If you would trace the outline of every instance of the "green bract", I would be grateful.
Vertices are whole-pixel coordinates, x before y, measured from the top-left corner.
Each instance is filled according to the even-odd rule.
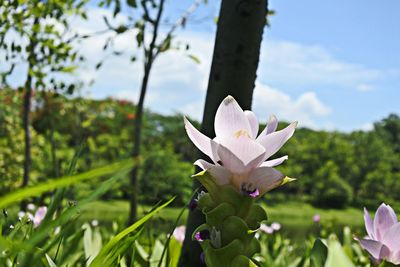
[[[261,222],[267,220],[267,215],[263,208],[256,203],[254,198],[238,193],[233,186],[229,185],[220,186],[215,183],[208,171],[203,171],[193,176],[201,182],[208,192],[202,195],[198,201],[198,206],[205,215],[206,222],[198,227],[193,234],[192,238],[195,239],[196,233],[207,230],[211,233],[210,238],[200,242],[203,250],[207,266],[258,266],[252,258],[260,249],[259,241],[255,237],[255,232],[259,227]],[[215,238],[220,238],[220,240],[215,240]],[[219,246],[214,245],[219,243]]]

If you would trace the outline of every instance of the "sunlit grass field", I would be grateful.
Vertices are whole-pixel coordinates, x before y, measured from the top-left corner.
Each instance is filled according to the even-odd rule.
[[[363,215],[362,210],[352,208],[348,208],[341,210],[316,208],[309,204],[301,202],[291,201],[290,202],[275,204],[268,206],[265,204],[269,219],[267,223],[278,222],[283,226],[281,230],[284,235],[297,240],[303,239],[312,233],[317,231],[319,226],[314,223],[312,219],[315,214],[321,215],[321,224],[324,228],[332,230],[340,234],[343,226],[347,225],[357,232],[363,233]],[[126,201],[96,201],[87,205],[82,211],[80,220],[85,221],[98,220],[100,224],[110,225],[114,221],[125,221],[127,217],[129,205]],[[160,231],[167,230],[172,226],[179,214],[182,208],[176,207],[167,207],[158,214],[153,220],[152,224],[155,231]],[[139,212],[143,214],[152,208],[149,206],[141,206]],[[186,209],[180,221],[183,224],[188,213]]]

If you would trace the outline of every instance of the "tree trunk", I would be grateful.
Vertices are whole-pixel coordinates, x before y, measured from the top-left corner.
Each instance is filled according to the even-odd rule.
[[[26,84],[25,82],[25,91],[23,105],[23,119],[24,141],[25,146],[24,151],[24,167],[22,187],[26,187],[29,183],[29,179],[31,163],[31,137],[29,128],[30,124],[30,119],[31,99],[32,95],[31,82],[32,78],[29,74],[28,77]]]
[[[214,126],[214,119],[217,108],[223,99],[228,95],[232,95],[238,102],[243,109],[251,109],[252,96],[255,84],[256,74],[259,61],[260,50],[263,32],[266,23],[267,5],[267,0],[222,0],[221,5],[216,36],[212,63],[208,86],[201,131],[206,135],[210,137],[215,137]],[[202,266],[200,260],[201,248],[198,243],[191,240],[191,236],[194,230],[205,221],[201,211],[196,210],[189,213],[186,234],[180,259],[179,266]],[[193,187],[194,189],[200,186],[199,182],[194,182]]]
[[[152,65],[152,61],[147,62],[149,63],[145,63],[144,70],[144,75],[142,81],[139,100],[137,104],[134,125],[134,143],[133,147],[132,156],[135,160],[139,157],[140,153],[141,138],[142,122],[143,117],[144,101],[147,89],[148,82]],[[138,173],[139,167],[137,163],[132,170],[131,173],[130,185],[131,189],[130,196],[130,212],[128,222],[128,224],[132,224],[136,220],[137,216],[137,205],[138,183]]]
[[[36,49],[37,42],[36,38],[37,38],[35,31],[33,31],[32,35],[29,39],[28,54],[28,67],[27,78],[24,85],[24,89],[23,114],[23,118],[24,142],[25,146],[24,153],[23,178],[22,187],[28,186],[30,179],[31,157],[31,137],[29,128],[30,124],[30,112],[31,108],[32,88],[32,83],[33,77],[30,71],[33,67],[36,61],[35,49]],[[21,210],[25,210],[26,206],[26,201],[21,201]],[[39,24],[39,18],[35,18],[32,25]]]
[[[156,17],[153,23],[153,28],[151,41],[147,49],[145,48],[145,44],[143,44],[144,50],[144,72],[140,92],[139,102],[137,104],[134,126],[134,144],[132,154],[133,159],[139,159],[140,153],[141,138],[142,122],[144,103],[146,93],[151,70],[154,62],[158,54],[159,50],[156,50],[156,45],[158,34],[159,27],[162,15],[164,8],[165,0],[160,0],[159,3]],[[136,220],[137,216],[137,207],[138,181],[139,160],[132,170],[131,175],[130,184],[131,188],[130,197],[130,211],[128,220],[128,224],[132,224]],[[145,2],[143,8],[147,10],[145,6],[146,4]]]

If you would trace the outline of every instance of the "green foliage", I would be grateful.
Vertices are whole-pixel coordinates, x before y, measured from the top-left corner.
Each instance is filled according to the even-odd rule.
[[[111,232],[101,232],[97,226],[92,227],[88,224],[81,225],[77,220],[83,206],[99,197],[112,187],[115,182],[126,177],[132,166],[132,162],[107,166],[75,176],[65,177],[42,184],[26,188],[18,192],[8,194],[0,199],[0,206],[9,205],[23,197],[39,195],[44,191],[63,187],[75,183],[114,173],[112,177],[98,185],[97,189],[90,193],[87,198],[81,200],[75,205],[68,205],[57,192],[53,197],[45,218],[38,227],[34,226],[31,220],[25,217],[18,221],[15,215],[10,216],[4,211],[5,218],[0,223],[2,234],[0,238],[0,248],[3,252],[0,258],[0,266],[11,266],[18,261],[18,266],[41,266],[46,263],[50,266],[90,266],[105,266],[124,266],[126,255],[132,255],[131,247],[134,241],[140,236],[144,224],[157,213],[173,201],[172,199],[162,205],[158,206],[132,225],[118,232],[118,228]],[[106,240],[104,247],[101,240]],[[13,223],[11,228],[9,223]]]
[[[354,132],[349,134],[318,131],[301,128],[296,131],[295,137],[290,140],[276,156],[290,155],[289,161],[277,167],[280,171],[298,180],[283,187],[278,191],[268,193],[266,197],[272,201],[279,200],[279,194],[284,194],[285,198],[298,198],[326,207],[344,207],[348,205],[365,206],[375,206],[383,200],[395,203],[400,201],[400,161],[395,145],[388,136],[387,130],[396,127],[382,128],[383,119],[377,129],[369,132]],[[81,172],[130,157],[132,149],[133,123],[135,119],[135,106],[127,101],[110,99],[100,100],[92,100],[81,98],[67,98],[58,94],[40,93],[34,95],[35,108],[32,112],[32,184],[45,181],[50,177],[64,176],[73,155],[84,145],[77,164],[77,171]],[[184,205],[189,195],[190,176],[193,169],[192,164],[197,158],[197,152],[186,136],[181,114],[166,116],[145,110],[143,124],[143,132],[142,161],[144,165],[140,172],[141,201],[153,205],[160,198],[166,200],[173,195],[177,195],[176,205]],[[22,95],[16,90],[2,89],[0,93],[0,122],[4,127],[0,127],[0,173],[3,181],[0,186],[0,194],[12,191],[19,187],[22,175],[23,151],[23,134],[21,126],[21,115]],[[105,199],[127,199],[127,180],[121,180],[108,192],[102,197]],[[80,186],[66,191],[67,196],[72,199],[84,197],[98,185],[90,181]],[[396,116],[392,115],[389,120],[395,125]]]
[[[260,239],[261,251],[255,258],[260,264],[260,266],[264,266],[266,267],[270,266],[281,267],[303,267],[309,266],[309,254],[308,250],[310,250],[309,240],[305,241],[306,246],[305,251],[299,250],[299,245],[293,243],[293,241],[288,238],[286,238],[280,234],[276,233],[269,235],[261,231],[260,235]]]
[[[182,162],[181,157],[174,152],[171,144],[163,148],[156,144],[151,148],[153,149],[146,154],[146,157],[141,167],[141,171],[139,183],[140,185],[140,196],[143,204],[151,204],[156,203],[161,200],[169,199],[173,196],[178,196],[175,203],[177,205],[186,205],[188,202],[191,195],[191,180],[190,178],[194,170],[193,165],[187,162]]]
[[[328,250],[328,256],[325,263],[324,267],[332,267],[341,266],[356,267],[346,254],[344,250],[339,242],[336,237],[337,236],[330,236],[327,242]]]
[[[28,71],[26,76],[22,82],[37,90],[44,89],[61,90],[70,93],[74,91],[76,85],[72,84],[69,85],[62,81],[56,81],[56,74],[71,73],[76,67],[76,65],[82,58],[74,47],[73,43],[77,36],[68,36],[70,18],[74,15],[84,17],[86,16],[84,8],[87,0],[54,0],[45,2],[38,0],[23,1],[17,0],[4,0],[1,5],[2,9],[0,16],[0,49],[1,61],[8,65],[8,70],[2,73],[0,84],[7,84],[7,77],[12,74],[15,66],[21,62],[28,63]]]
[[[313,246],[310,257],[311,263],[312,266],[316,267],[321,266],[325,263],[327,256],[328,250],[327,248],[320,239],[316,239]]]
[[[205,216],[205,223],[199,226],[193,233],[192,240],[195,236],[195,232],[208,231],[210,237],[200,242],[204,255],[207,266],[235,266],[239,267],[248,266],[256,266],[254,257],[260,250],[260,246],[259,241],[255,238],[255,232],[259,227],[261,222],[267,220],[267,215],[264,209],[256,203],[254,198],[240,194],[230,185],[221,186],[217,185],[207,171],[203,171],[195,175],[195,178],[207,189],[207,193],[203,193],[199,198],[198,203],[198,207]]]
[[[347,206],[350,202],[352,197],[352,188],[343,180],[339,176],[338,172],[338,168],[333,161],[327,161],[317,172],[315,177],[316,181],[312,193],[314,197],[314,202],[317,206],[326,207],[339,208],[343,208]]]
[[[121,249],[121,247],[127,249],[132,245],[134,240],[135,240],[140,233],[140,231],[136,233],[133,237],[137,237],[136,238],[129,238],[128,235],[135,231],[158,212],[164,208],[172,202],[174,199],[173,197],[172,199],[160,206],[155,208],[155,209],[136,222],[119,233],[114,237],[103,247],[95,258],[90,266],[94,267],[99,266],[111,266],[117,262],[119,257],[123,254],[124,250]],[[120,244],[125,238],[125,244],[128,240],[128,246],[126,247]]]

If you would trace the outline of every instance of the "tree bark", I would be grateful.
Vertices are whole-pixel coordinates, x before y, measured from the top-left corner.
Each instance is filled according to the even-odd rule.
[[[151,41],[147,49],[145,48],[145,44],[143,44],[144,48],[144,56],[145,60],[144,65],[144,72],[142,80],[139,99],[136,110],[134,125],[134,143],[132,153],[132,157],[135,159],[139,159],[140,153],[141,138],[142,122],[144,106],[145,95],[146,95],[150,74],[154,61],[157,56],[156,45],[158,34],[159,27],[164,7],[165,0],[160,0],[157,13],[156,19],[154,20],[152,36]],[[131,172],[130,183],[131,188],[130,197],[130,211],[128,220],[128,224],[132,224],[136,220],[137,216],[137,206],[138,184],[138,173],[140,160],[137,163],[134,167]]]
[[[201,131],[206,135],[210,137],[215,137],[214,126],[214,119],[217,108],[223,99],[228,95],[232,95],[238,102],[242,108],[247,110],[251,108],[252,98],[256,77],[256,73],[258,66],[262,36],[266,21],[267,9],[267,0],[222,0],[220,10],[218,23],[211,69],[209,79]],[[197,242],[192,241],[191,236],[194,230],[204,222],[204,218],[200,210],[189,211],[186,234],[182,250],[179,266],[203,266],[200,260],[201,248]],[[193,189],[199,188],[200,184],[194,181]]]
[[[23,179],[21,187],[25,187],[29,185],[30,178],[31,160],[31,136],[29,127],[30,125],[30,115],[31,105],[33,76],[30,72],[34,65],[36,60],[35,51],[37,43],[36,36],[35,32],[33,31],[32,35],[29,40],[28,53],[28,67],[27,78],[24,85],[24,93],[25,91],[23,102],[23,121],[22,121],[24,133],[24,156],[23,175]],[[21,209],[25,211],[26,201],[21,201]],[[35,18],[33,25],[39,23],[39,19]]]
[[[25,91],[23,105],[23,119],[24,141],[24,146],[25,144],[24,153],[24,165],[23,180],[22,187],[26,187],[29,183],[30,170],[31,164],[31,137],[29,128],[30,124],[30,118],[31,100],[32,94],[31,83],[32,79],[31,75],[28,75],[28,78],[26,83],[25,84]]]
[[[148,84],[152,63],[145,64],[145,69],[141,87],[139,101],[137,105],[136,110],[134,125],[134,143],[132,155],[133,159],[137,159],[140,155],[141,134],[142,126],[143,112],[144,106],[144,102]],[[128,222],[128,224],[132,224],[136,220],[137,216],[137,211],[138,179],[138,175],[139,167],[137,163],[131,171],[130,187],[131,185],[130,200],[130,212]]]

